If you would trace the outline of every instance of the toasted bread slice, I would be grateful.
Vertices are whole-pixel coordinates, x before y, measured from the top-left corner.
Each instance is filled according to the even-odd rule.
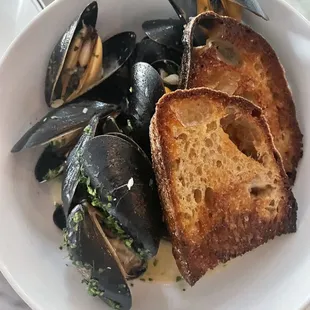
[[[220,16],[211,12],[200,15],[191,21],[185,30],[183,39],[185,47],[182,66],[182,79],[181,84],[182,88],[206,87],[246,98],[262,108],[274,138],[274,142],[282,157],[285,169],[291,180],[295,179],[297,165],[302,155],[302,136],[296,118],[294,102],[286,80],[284,71],[274,51],[265,39],[250,28],[229,17]],[[193,47],[193,34],[197,25],[201,25],[207,29],[209,38],[206,45],[198,47]]]
[[[152,119],[150,133],[153,162],[165,215],[172,241],[174,256],[181,273],[189,284],[193,285],[210,269],[233,258],[257,247],[278,235],[296,232],[297,205],[291,190],[280,155],[274,146],[272,137],[265,119],[261,113],[261,109],[241,97],[230,97],[226,94],[205,88],[178,91],[163,96],[157,105],[156,112]]]

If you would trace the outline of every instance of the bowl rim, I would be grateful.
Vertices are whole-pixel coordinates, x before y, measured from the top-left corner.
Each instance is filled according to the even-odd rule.
[[[57,9],[57,7],[61,6],[63,2],[67,1],[69,0],[53,0],[53,2],[47,6],[43,7],[38,13],[29,23],[12,41],[7,48],[5,52],[0,60],[0,72],[9,55],[19,42],[21,37],[23,37],[25,33],[27,33],[39,25],[46,14],[51,14],[50,12]],[[43,310],[36,302],[32,297],[27,294],[14,278],[4,262],[0,256],[0,271],[9,284],[22,300],[33,310]],[[290,11],[294,14],[298,16],[310,29],[310,21],[299,11],[291,4],[284,0],[275,0],[274,6],[283,5]],[[306,297],[301,309],[306,310],[307,306],[310,306],[310,294]],[[91,2],[91,0],[88,1]]]

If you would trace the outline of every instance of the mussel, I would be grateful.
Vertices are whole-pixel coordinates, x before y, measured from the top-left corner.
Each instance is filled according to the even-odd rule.
[[[130,290],[126,282],[126,274],[124,268],[120,268],[120,261],[105,232],[104,224],[102,222],[102,215],[95,209],[85,204],[78,204],[72,211],[67,222],[67,227],[66,242],[70,258],[81,273],[90,295],[99,297],[110,306],[114,309],[131,309],[132,301]]]
[[[123,66],[132,53],[135,47],[136,35],[132,32],[124,32],[114,36],[103,43],[95,28],[98,14],[98,6],[95,0],[85,8],[85,9],[62,36],[52,52],[47,69],[45,84],[45,98],[48,105],[52,107],[58,107],[65,103],[70,102],[105,80]]]
[[[77,142],[81,134],[82,129],[74,131],[60,138],[52,140],[44,150],[39,158],[35,167],[35,176],[38,182],[42,183],[53,179],[60,175],[63,171],[65,166],[66,159],[69,153],[73,148]]]
[[[129,101],[127,113],[128,117],[133,128],[132,136],[137,143],[148,153],[150,152],[149,137],[149,129],[150,121],[155,111],[156,104],[161,97],[165,94],[165,90],[163,82],[157,71],[150,65],[144,62],[140,62],[135,64],[132,68],[131,84],[132,90],[129,97]]]
[[[16,143],[12,149],[12,152],[18,152],[24,149],[47,144],[64,137],[68,135],[72,135],[74,132],[79,131],[88,124],[91,118],[95,115],[105,116],[110,114],[119,110],[119,106],[97,101],[83,100],[50,111],[38,122],[26,132],[20,140]]]
[[[74,156],[78,162],[79,171],[77,186],[76,179],[67,179],[75,182],[74,186],[63,187],[64,194],[73,198],[69,201],[71,205],[76,193],[75,189],[79,186],[84,189],[85,195],[80,198],[80,204],[65,210],[68,216],[67,225],[67,231],[68,249],[71,257],[77,266],[84,268],[87,264],[89,273],[82,271],[87,283],[96,283],[98,295],[106,302],[127,309],[131,308],[131,295],[125,279],[133,279],[139,276],[146,270],[147,260],[156,255],[162,230],[161,213],[151,163],[146,155],[138,145],[128,137],[120,133],[107,133],[107,134],[91,137],[78,152],[72,153],[69,157]],[[74,171],[77,166],[71,166]],[[70,174],[70,169],[65,172]]]
[[[96,130],[99,122],[99,118],[96,114],[90,121],[88,125],[84,128],[83,133],[78,142],[73,149],[69,155],[67,161],[66,167],[65,174],[62,184],[62,198],[64,209],[65,215],[68,216],[72,208],[72,201],[79,183],[81,175],[81,156],[85,149],[86,143],[95,136]],[[81,198],[81,195],[78,196]]]

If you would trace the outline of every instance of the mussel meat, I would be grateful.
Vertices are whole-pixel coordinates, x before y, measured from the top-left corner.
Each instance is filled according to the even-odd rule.
[[[176,90],[179,84],[179,80],[180,66],[174,62],[169,60],[159,60],[151,64],[157,70],[161,77],[165,87],[166,93],[171,91]]]
[[[88,5],[78,18],[74,21],[63,35],[55,47],[51,55],[48,66],[45,83],[45,98],[48,105],[54,107],[58,107],[65,103],[70,102],[105,80],[123,66],[132,53],[135,47],[136,35],[132,32],[126,32],[118,34],[109,39],[103,43],[95,28],[98,14],[98,6],[96,0]]]

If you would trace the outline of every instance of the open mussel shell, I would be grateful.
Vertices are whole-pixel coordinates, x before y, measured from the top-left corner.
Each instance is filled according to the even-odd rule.
[[[100,197],[106,212],[120,224],[122,229],[133,239],[133,248],[145,258],[150,258],[156,255],[158,249],[161,231],[160,232],[161,220],[161,209],[158,202],[158,197],[155,185],[153,172],[151,164],[145,154],[126,138],[110,135],[98,136],[90,140],[86,146],[81,159],[84,174],[89,177],[91,186],[96,190]]]
[[[39,158],[35,167],[35,176],[38,182],[42,183],[50,180],[55,178],[60,175],[63,171],[65,167],[66,158],[77,142],[81,134],[82,130],[77,130],[72,133],[67,135],[62,138],[53,140],[44,150]]]
[[[142,27],[146,35],[152,40],[167,47],[175,50],[181,52],[183,51],[182,41],[182,37],[184,28],[184,24],[180,20],[170,19],[161,19],[159,20],[153,20],[147,21],[142,24]]]
[[[99,116],[95,115],[90,121],[88,125],[84,129],[83,133],[78,142],[68,156],[67,161],[64,177],[62,184],[62,198],[65,214],[67,217],[72,209],[72,202],[81,177],[80,171],[81,169],[81,164],[80,159],[85,149],[87,142],[92,139],[95,135],[98,123],[99,123]]]
[[[149,127],[151,119],[155,111],[156,104],[158,101],[165,93],[163,82],[157,71],[150,65],[146,63],[141,62],[135,64],[132,68],[132,72],[131,81],[132,91],[129,98],[129,102],[127,114],[130,116],[130,120],[132,124],[133,130],[132,134],[135,140],[147,153],[149,149]]]
[[[67,56],[70,46],[74,49],[75,48],[71,44],[73,40],[79,33],[84,26],[89,27],[95,28],[97,19],[98,11],[98,6],[96,1],[92,1],[84,10],[72,23],[59,40],[54,49],[51,55],[48,65],[45,82],[45,98],[48,105],[51,105],[55,99],[55,89]]]
[[[79,18],[78,22],[75,21],[71,27],[69,33],[65,33],[60,41],[56,46],[52,54],[48,67],[45,85],[45,98],[48,105],[56,108],[79,97],[87,92],[91,89],[104,81],[121,68],[131,55],[135,48],[136,36],[134,32],[126,32],[120,33],[110,38],[103,43],[95,28],[98,10],[96,2],[88,6]],[[92,19],[84,19],[86,13],[92,16]],[[75,30],[72,36],[72,30],[75,26]]]
[[[99,297],[110,306],[115,309],[119,309],[130,310],[132,303],[132,297],[124,275],[120,267],[120,263],[117,259],[114,251],[111,247],[104,232],[100,222],[100,216],[98,212],[91,207],[87,207],[80,204],[75,207],[70,214],[67,223],[67,243],[70,258],[84,277],[84,281],[88,287],[89,294]]]
[[[113,104],[109,104],[97,101],[92,101],[84,100],[52,110],[46,114],[43,118],[27,131],[24,135],[15,145],[10,152],[18,152],[24,149],[46,144],[54,140],[80,130],[85,127],[92,117],[97,114],[101,116],[109,115],[113,112],[118,111],[119,106]]]
[[[197,15],[197,1],[200,1],[198,0],[169,0],[170,3],[174,9],[180,20],[185,24],[189,21],[190,17],[193,17]]]
[[[161,59],[167,59],[172,60],[177,63],[181,62],[182,53],[176,51],[154,41],[148,38],[144,39],[136,45],[136,49],[131,61],[133,65],[139,62],[145,62],[149,64]]]
[[[55,151],[51,145],[49,145],[43,152],[39,158],[37,163],[35,167],[35,176],[38,182],[42,183],[53,179],[60,175],[63,171],[65,166],[66,157],[65,154],[61,154]]]

